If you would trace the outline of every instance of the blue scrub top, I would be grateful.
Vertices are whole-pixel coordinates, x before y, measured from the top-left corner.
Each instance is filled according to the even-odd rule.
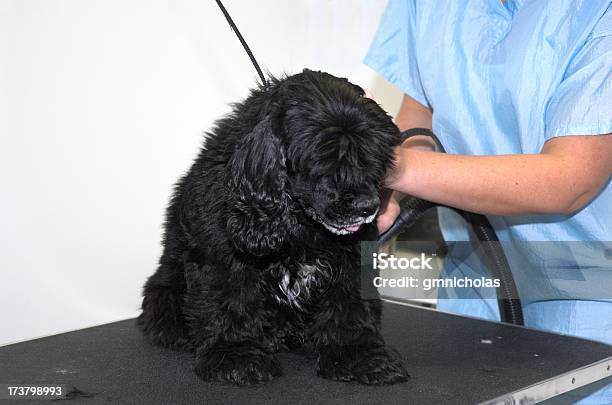
[[[447,1],[391,0],[380,22],[380,26],[364,62],[405,93],[425,105],[433,108],[433,131],[438,135],[448,152],[471,155],[527,154],[540,152],[545,141],[557,136],[606,134],[612,132],[612,13],[609,0],[574,1],[570,0],[541,1],[508,0],[503,5],[500,0]],[[538,241],[612,241],[612,183],[608,184],[594,200],[579,212],[570,216],[536,216],[490,217],[501,240]],[[442,224],[446,240],[466,240],[466,226],[443,214]]]
[[[608,0],[572,1],[496,0],[449,1],[445,0],[390,0],[364,62],[405,93],[433,110],[433,129],[449,153],[476,155],[524,154],[539,153],[547,140],[558,136],[607,134],[612,132],[612,2]],[[601,260],[601,252],[612,248],[612,184],[608,183],[586,207],[571,215],[553,215],[489,217],[505,247],[511,247],[510,262],[523,299],[526,325],[612,343],[612,264]],[[439,301],[440,309],[499,320],[496,301],[479,290],[444,291]],[[461,249],[450,250],[445,265],[445,275],[476,277],[486,274],[479,259]],[[535,279],[530,260],[548,247],[541,244],[528,245],[533,241],[598,241],[583,245],[551,246],[556,263],[553,269],[543,270]],[[446,241],[469,241],[468,228],[459,217],[447,210],[440,210],[440,224]],[[571,299],[572,290],[562,299],[569,287],[608,286],[609,293],[587,299]],[[543,288],[550,297],[537,299],[530,292]],[[598,393],[612,404],[612,388]],[[594,266],[589,260],[598,255],[600,261]]]

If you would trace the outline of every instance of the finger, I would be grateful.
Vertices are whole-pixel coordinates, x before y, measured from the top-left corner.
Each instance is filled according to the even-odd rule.
[[[398,204],[392,200],[388,205],[386,210],[383,214],[378,216],[377,221],[377,226],[380,234],[386,232],[393,224],[399,215],[400,211],[400,208]]]
[[[393,220],[391,216],[387,215],[384,215],[377,218],[377,227],[380,235],[381,234],[382,234],[388,230],[392,225],[394,220]]]

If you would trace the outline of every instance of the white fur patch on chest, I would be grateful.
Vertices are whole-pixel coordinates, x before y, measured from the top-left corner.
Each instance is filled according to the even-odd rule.
[[[328,267],[319,261],[314,264],[300,264],[297,273],[294,277],[288,269],[284,269],[278,284],[279,288],[282,293],[282,297],[278,295],[274,298],[280,303],[285,303],[301,310],[303,309],[303,304],[310,299],[313,291],[319,280],[329,272]]]

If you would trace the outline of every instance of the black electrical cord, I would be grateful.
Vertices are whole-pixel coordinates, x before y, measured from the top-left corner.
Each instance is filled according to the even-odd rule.
[[[268,83],[260,67],[255,58],[248,45],[241,34],[233,20],[224,6],[220,0],[216,0],[217,5],[218,5],[225,17],[232,30],[234,31],[240,42],[247,54],[256,70],[261,80],[264,87],[268,87]]]
[[[497,236],[492,226],[486,216],[465,211],[451,207],[447,207],[453,209],[468,222],[482,246],[486,263],[493,277],[499,279],[500,285],[497,289],[498,304],[500,313],[500,317],[503,322],[519,325],[524,325],[522,306],[516,285],[506,256],[500,244]],[[379,237],[378,242],[382,244],[389,240],[403,229],[411,226],[428,210],[435,207],[446,207],[435,203],[412,197],[406,199],[400,203],[401,212],[391,228]],[[436,149],[440,152],[445,153],[445,149],[437,137],[431,130],[424,128],[413,128],[402,133],[404,139],[419,135],[424,135],[430,137],[436,145]]]

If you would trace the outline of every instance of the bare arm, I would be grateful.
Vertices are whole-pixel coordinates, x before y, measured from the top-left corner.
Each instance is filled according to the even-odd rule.
[[[397,151],[399,164],[388,180],[389,187],[424,199],[478,213],[500,215],[548,214],[569,214],[578,210],[588,203],[607,182],[612,172],[612,135],[568,136],[548,140],[539,154],[524,154],[489,156],[452,155],[402,148]]]
[[[409,96],[408,95],[404,95],[401,106],[395,119],[395,122],[401,132],[402,131],[412,128],[423,128],[432,129],[432,110],[424,106]],[[416,136],[408,140],[403,146],[407,147],[433,151],[435,148],[433,143],[428,136]]]
[[[581,208],[593,198],[606,183],[612,173],[612,134],[593,136],[566,136],[548,140],[539,154],[532,154],[487,156],[448,155],[421,149],[414,143],[408,143],[396,150],[397,166],[387,179],[389,188],[435,202],[479,213],[501,215],[546,214],[569,214]],[[431,128],[431,111],[427,122],[426,108],[406,95],[396,121],[401,130],[416,126]],[[392,224],[399,211],[398,200],[399,194],[395,193],[382,210],[378,221],[379,229],[382,233]]]

